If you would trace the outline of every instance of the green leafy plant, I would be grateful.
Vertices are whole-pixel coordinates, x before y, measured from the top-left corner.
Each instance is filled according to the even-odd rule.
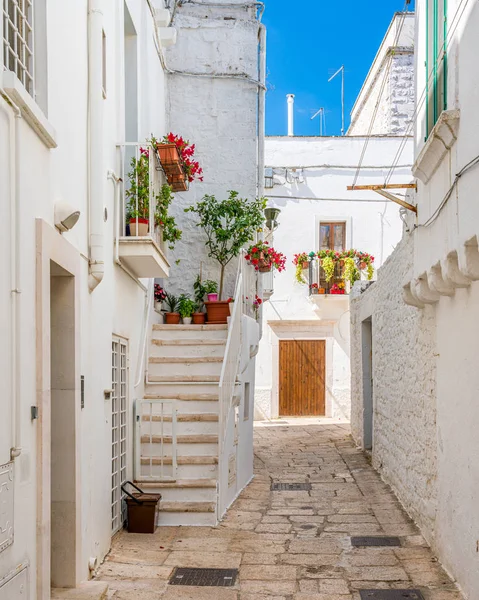
[[[197,307],[196,302],[191,299],[187,294],[182,294],[178,300],[178,311],[182,318],[186,318],[190,317],[195,311]]]
[[[303,270],[305,265],[309,265],[310,260],[308,254],[304,253],[296,254],[294,256],[294,260],[292,261],[295,266],[295,277],[296,281],[300,284],[305,284],[307,283],[306,279],[303,274]],[[314,259],[315,254],[312,252]]]
[[[218,293],[218,285],[215,281],[211,280],[206,280],[203,285],[205,290],[205,293],[208,294]]]
[[[344,264],[343,279],[350,282],[352,286],[356,280],[360,280],[360,272],[357,266],[354,258],[350,257],[346,257],[344,260]]]
[[[177,226],[175,218],[172,215],[168,214],[169,207],[174,199],[171,186],[167,184],[163,184],[159,193],[156,197],[155,224],[158,226],[162,227],[162,232],[163,240],[169,244],[169,248],[173,249],[176,242],[182,237],[182,231]]]
[[[335,262],[331,256],[325,256],[325,257],[321,259],[321,265],[325,274],[325,278],[327,282],[331,281],[334,275],[335,269]]]
[[[168,292],[166,292],[166,298],[165,303],[168,309],[168,312],[173,313],[177,312],[178,311],[179,303],[179,298],[176,296]]]
[[[126,217],[128,221],[136,218],[149,219],[150,213],[150,206],[149,147],[145,148],[141,147],[139,158],[133,157],[130,163],[130,170],[128,174],[129,186],[126,192],[127,201],[126,212]],[[154,219],[155,225],[161,227],[163,240],[169,244],[169,248],[173,249],[176,242],[182,237],[182,231],[178,228],[175,218],[167,212],[174,198],[171,187],[167,184],[163,184],[159,192],[153,196],[152,201],[155,207]],[[156,140],[153,136],[146,143],[156,145]]]
[[[214,195],[207,195],[195,205],[185,209],[185,212],[195,213],[199,219],[197,226],[203,229],[207,238],[206,245],[209,252],[209,257],[214,258],[220,264],[219,294],[221,299],[223,292],[224,275],[226,267],[234,257],[238,256],[242,248],[248,243],[253,241],[256,232],[261,228],[264,221],[264,216],[263,212],[266,205],[266,198],[261,198],[251,201],[241,198],[237,191],[230,191],[228,198],[218,201]]]

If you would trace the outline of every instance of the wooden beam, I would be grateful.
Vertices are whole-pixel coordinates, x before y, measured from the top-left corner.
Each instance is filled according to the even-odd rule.
[[[374,191],[388,189],[413,189],[417,190],[417,186],[415,182],[411,184],[401,184],[371,185],[351,186],[347,186],[347,190],[351,191],[370,190]]]
[[[395,196],[389,193],[383,189],[376,189],[375,192],[388,199],[417,214],[417,207],[408,203],[402,199]]]

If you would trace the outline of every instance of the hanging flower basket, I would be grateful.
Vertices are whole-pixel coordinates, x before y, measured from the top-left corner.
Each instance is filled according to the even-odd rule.
[[[264,253],[260,253],[260,255],[258,265],[258,269],[260,273],[270,272],[272,268],[272,264],[271,260],[265,258],[265,257]]]
[[[245,256],[245,260],[261,273],[270,272],[273,268],[281,272],[285,269],[286,257],[281,253],[277,252],[265,242],[261,241],[250,247]]]
[[[158,143],[157,148],[161,164],[163,169],[167,175],[181,175],[183,172],[180,160],[178,149],[175,143]]]

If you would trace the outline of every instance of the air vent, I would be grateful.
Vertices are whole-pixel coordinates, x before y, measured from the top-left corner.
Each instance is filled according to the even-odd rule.
[[[312,488],[311,483],[271,483],[271,491],[310,491]]]
[[[400,538],[396,537],[381,537],[351,537],[351,543],[353,547],[392,547],[401,546]]]
[[[412,590],[404,589],[398,589],[394,590],[359,590],[361,600],[424,600],[422,593],[418,590],[410,589]]]
[[[221,587],[229,587],[234,586],[238,575],[238,569],[221,569],[199,568],[176,568],[172,576],[169,581],[169,585]]]

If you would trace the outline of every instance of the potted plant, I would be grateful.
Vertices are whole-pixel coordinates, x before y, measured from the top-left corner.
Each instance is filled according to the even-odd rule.
[[[306,284],[307,282],[304,276],[303,271],[309,269],[309,265],[310,261],[308,256],[306,253],[294,254],[293,266],[294,264],[296,268],[295,271],[295,278],[298,283],[302,284]]]
[[[260,272],[269,272],[273,268],[281,272],[281,271],[285,269],[286,258],[283,254],[278,252],[266,242],[260,241],[255,244],[251,245],[248,250],[245,258],[254,268]]]
[[[317,283],[314,283],[310,285],[311,294],[313,295],[317,295],[319,292],[319,287]]]
[[[210,280],[206,280],[204,283],[204,287],[205,293],[207,296],[209,302],[214,302],[218,301],[218,284],[214,281]]]
[[[196,305],[196,311],[192,315],[192,320],[193,324],[205,324],[205,313],[203,312],[204,304],[204,300],[206,293],[206,289],[202,282],[201,277],[202,276],[198,275],[193,285]]]
[[[165,324],[180,324],[180,313],[178,312],[179,304],[179,298],[176,296],[167,292],[166,293],[166,300],[165,302],[167,306],[168,310],[165,315]]]
[[[198,162],[193,158],[195,151],[195,145],[190,143],[182,137],[169,132],[159,144],[155,139],[157,149],[160,156],[160,160],[168,180],[174,191],[184,191],[188,190],[189,184],[196,179],[203,182],[203,171]]]
[[[161,312],[163,303],[166,299],[167,296],[165,291],[159,284],[155,284],[154,286],[154,290],[155,308],[158,312]]]
[[[199,220],[197,226],[203,229],[207,238],[206,243],[209,257],[214,258],[220,265],[219,292],[219,302],[206,302],[208,314],[208,322],[226,323],[229,312],[229,303],[222,300],[225,270],[228,264],[239,255],[243,247],[254,239],[256,233],[261,227],[264,221],[264,209],[266,205],[266,200],[261,198],[250,201],[239,196],[238,192],[231,191],[226,199],[218,201],[215,196],[207,195],[195,205],[185,209],[185,212],[192,212],[196,214]]]
[[[174,199],[171,186],[167,184],[163,184],[159,192],[156,196],[155,221],[155,225],[161,228],[162,232],[162,238],[164,242],[168,243],[168,247],[173,250],[176,242],[182,238],[182,232],[177,226],[175,218],[169,214],[169,208]]]
[[[182,294],[179,298],[178,303],[178,310],[183,320],[183,323],[187,325],[191,324],[192,320],[192,315],[195,311],[197,307],[196,303],[186,294]]]
[[[130,171],[128,172],[129,186],[126,191],[127,205],[127,213],[126,217],[129,225],[129,231],[131,236],[144,236],[148,235],[149,227],[149,200],[150,196],[149,181],[149,153],[148,149],[140,148],[140,155],[138,159],[133,157],[130,163]]]
[[[230,316],[232,315],[233,311],[234,298],[233,297],[229,297],[227,301],[229,304],[229,310]]]

